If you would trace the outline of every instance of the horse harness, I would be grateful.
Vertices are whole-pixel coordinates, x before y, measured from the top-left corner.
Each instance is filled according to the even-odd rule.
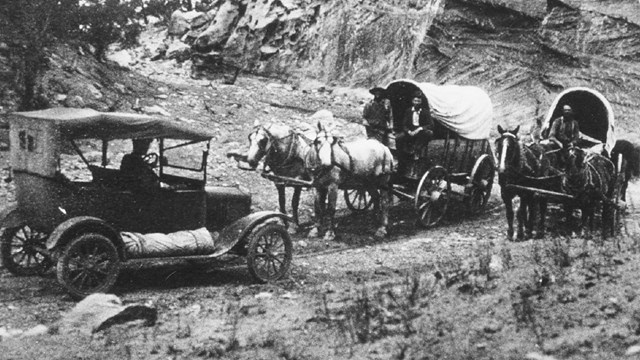
[[[298,134],[290,129],[288,135],[277,139],[265,126],[259,126],[253,131],[256,133],[261,129],[264,131],[272,145],[266,150],[265,159],[263,166],[263,171],[266,171],[266,167],[268,164],[272,171],[278,172],[293,167],[293,164],[286,165],[290,162],[295,150],[298,146],[298,138],[293,136]],[[273,145],[278,140],[283,140],[289,138],[294,138],[289,143],[286,153],[286,157],[279,164],[275,164],[276,160],[275,155],[277,155],[278,151],[277,147]]]
[[[331,161],[332,167],[320,167],[319,171],[315,171],[312,168],[311,170],[317,178],[326,175],[334,165],[343,171],[347,172],[351,177],[356,178],[356,181],[366,182],[367,176],[359,175],[354,174],[354,161],[352,156],[348,149],[344,144],[343,139],[332,135],[332,140],[330,144],[331,154]],[[334,147],[335,145],[339,146],[342,151],[346,154],[349,159],[349,166],[348,168],[341,164],[336,161]],[[314,142],[314,148],[317,156],[319,157],[319,150],[318,146]],[[386,153],[384,155],[383,164],[387,164]],[[325,135],[325,139],[330,136]]]

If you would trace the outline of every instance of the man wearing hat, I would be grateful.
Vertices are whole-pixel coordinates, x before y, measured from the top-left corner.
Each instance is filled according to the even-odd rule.
[[[365,105],[363,112],[363,124],[365,127],[368,138],[377,140],[389,147],[388,139],[388,135],[391,131],[392,127],[392,115],[390,103],[386,96],[386,90],[380,87],[374,87],[368,91],[375,97],[370,102]]]
[[[575,117],[573,110],[570,105],[564,105],[562,108],[562,115],[554,120],[549,133],[549,140],[560,148],[563,149],[571,146],[575,146],[579,139],[579,125]]]

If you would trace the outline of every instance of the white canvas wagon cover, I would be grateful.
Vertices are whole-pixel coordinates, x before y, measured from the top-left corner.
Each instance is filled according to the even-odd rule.
[[[483,89],[473,86],[449,85],[438,85],[430,83],[419,83],[415,81],[406,79],[401,79],[393,81],[387,85],[387,95],[390,99],[394,108],[394,118],[398,121],[402,115],[410,106],[412,96],[416,90],[420,90],[428,102],[433,119],[448,129],[469,140],[477,140],[488,139],[492,128],[493,110],[491,99]]]

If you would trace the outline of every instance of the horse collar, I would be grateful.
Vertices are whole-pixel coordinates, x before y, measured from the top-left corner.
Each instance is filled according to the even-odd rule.
[[[353,173],[353,159],[347,148],[343,145],[343,143],[339,141],[334,137],[334,141],[331,145],[331,161],[333,165],[337,166],[343,170]],[[333,148],[336,144],[343,150],[349,159],[349,167],[348,169],[343,166],[336,161],[335,156],[335,152]]]

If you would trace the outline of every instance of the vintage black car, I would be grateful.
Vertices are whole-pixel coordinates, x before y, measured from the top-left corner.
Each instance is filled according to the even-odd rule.
[[[208,152],[213,133],[192,124],[136,114],[120,113],[103,113],[89,109],[54,108],[40,111],[11,113],[6,116],[10,125],[10,160],[17,201],[0,213],[1,242],[0,252],[4,267],[17,276],[43,273],[55,265],[58,280],[74,298],[78,299],[95,292],[107,292],[112,288],[125,262],[147,261],[151,258],[179,257],[217,261],[230,255],[246,257],[249,271],[256,280],[263,282],[279,280],[288,272],[292,256],[292,243],[285,227],[287,216],[277,212],[265,211],[250,213],[251,197],[236,187],[206,186]],[[156,179],[144,188],[130,185],[120,168],[109,163],[109,143],[125,139],[157,139],[157,153],[147,153],[144,158]],[[61,156],[71,151],[76,152],[91,174],[89,179],[71,180],[62,173]],[[175,246],[166,253],[139,251],[156,238],[189,241],[195,234],[203,235],[191,246]],[[179,158],[173,163],[170,154],[194,145],[203,147],[199,166],[190,166]],[[82,144],[91,141],[101,146],[101,155],[95,164],[81,150]],[[126,243],[132,239],[139,239],[138,243]],[[177,237],[164,236],[178,233]]]

